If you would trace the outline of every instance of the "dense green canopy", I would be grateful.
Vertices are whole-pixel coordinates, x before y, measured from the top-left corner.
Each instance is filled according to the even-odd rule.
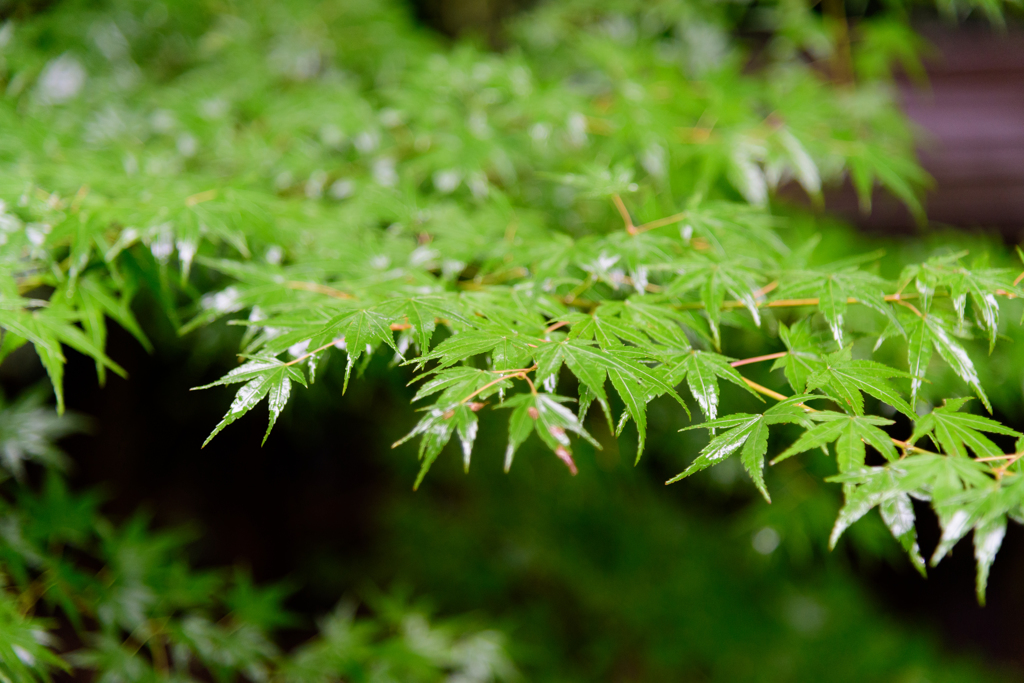
[[[664,466],[678,473],[668,484],[736,457],[766,501],[786,497],[765,478],[765,460],[836,458],[830,469],[845,498],[830,541],[874,509],[923,574],[912,499],[929,502],[943,526],[933,565],[973,530],[980,601],[1009,519],[1024,519],[1020,432],[971,410],[1010,410],[1022,389],[991,383],[994,362],[1019,363],[999,338],[1015,336],[1022,263],[1004,250],[961,250],[963,238],[934,238],[877,250],[822,215],[823,186],[851,182],[866,212],[879,190],[897,196],[923,223],[926,176],[914,161],[911,129],[893,101],[893,65],[916,72],[917,41],[900,6],[865,18],[826,2],[823,13],[798,2],[729,3],[566,0],[544,4],[509,27],[508,47],[499,54],[463,41],[452,46],[412,23],[404,7],[388,2],[68,2],[0,30],[0,358],[30,343],[52,381],[60,412],[66,349],[93,357],[99,380],[123,370],[105,351],[111,321],[151,344],[135,316],[141,300],[157,306],[187,340],[196,329],[240,325],[239,365],[203,388],[240,384],[212,438],[266,399],[271,431],[292,397],[341,362],[342,386],[316,397],[329,406],[378,358],[414,387],[422,416],[402,440],[419,444],[419,486],[438,457],[499,461],[508,472],[519,449],[533,440],[574,475],[606,447],[640,459],[654,432],[706,427],[709,441],[686,434]],[[449,634],[383,601],[372,623],[341,609],[309,645],[283,656],[270,635],[285,624],[274,589],[259,593],[245,576],[195,574],[175,556],[176,542],[135,522],[116,527],[98,517],[96,499],[69,493],[55,474],[40,493],[19,492],[4,505],[13,530],[3,538],[3,570],[12,584],[1,606],[0,669],[10,681],[31,679],[60,664],[29,615],[39,599],[83,633],[85,649],[67,660],[117,681],[198,675],[189,658],[218,679],[347,680],[511,680],[515,672],[492,632]],[[39,432],[5,441],[3,467],[20,479],[26,460],[57,462],[46,435],[59,428],[40,417]],[[502,423],[503,443],[474,448],[483,415]],[[680,548],[669,530],[646,528],[652,547]],[[653,505],[633,511],[640,524],[669,524]],[[722,666],[715,680],[749,680],[749,668]],[[98,559],[107,568],[93,577],[77,555]],[[690,590],[685,579],[666,577],[665,593]],[[766,525],[761,548],[779,545],[778,533]],[[819,623],[813,604],[793,623]],[[930,680],[964,680],[941,666]],[[17,403],[9,412],[39,411],[37,404]],[[808,659],[804,680],[824,659]]]

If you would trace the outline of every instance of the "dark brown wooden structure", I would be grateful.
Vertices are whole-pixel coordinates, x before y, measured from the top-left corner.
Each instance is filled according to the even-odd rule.
[[[920,161],[936,181],[925,202],[931,222],[966,227],[997,228],[1012,242],[1024,237],[1024,29],[997,30],[986,24],[951,27],[936,24],[922,27],[922,32],[935,48],[935,54],[927,60],[928,84],[924,86],[904,81],[899,87],[904,109],[920,128]],[[907,211],[891,198],[879,198],[870,217],[857,216],[853,193],[838,192],[827,207],[851,218],[860,225],[877,229],[910,229],[914,224]]]

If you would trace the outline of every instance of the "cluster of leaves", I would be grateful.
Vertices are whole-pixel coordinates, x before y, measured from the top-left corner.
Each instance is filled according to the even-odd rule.
[[[464,45],[445,50],[388,3],[259,2],[225,7],[196,0],[161,9],[125,0],[99,8],[68,2],[50,16],[0,31],[1,126],[0,221],[0,356],[31,342],[60,393],[64,345],[93,357],[99,374],[122,371],[103,351],[108,318],[145,340],[129,305],[145,289],[186,332],[224,317],[244,327],[241,365],[213,385],[242,384],[215,434],[267,398],[272,429],[296,382],[306,386],[329,356],[345,355],[345,383],[382,349],[422,382],[416,400],[433,400],[408,438],[420,438],[421,479],[456,433],[468,468],[482,408],[510,408],[505,467],[533,432],[574,472],[573,435],[599,445],[584,423],[595,402],[616,437],[632,423],[644,452],[648,403],[664,396],[689,415],[688,392],[715,435],[682,477],[737,453],[767,498],[762,472],[770,424],[795,423],[807,431],[782,457],[833,443],[846,496],[836,535],[875,505],[919,566],[910,499],[931,500],[945,531],[933,563],[974,528],[980,593],[1007,519],[1021,517],[1019,450],[1006,454],[983,433],[1017,434],[992,420],[959,412],[959,398],[931,411],[924,384],[946,365],[961,382],[933,385],[973,394],[991,410],[966,339],[979,332],[993,346],[1001,330],[1000,302],[1024,295],[1016,271],[946,252],[883,278],[877,254],[822,265],[814,260],[815,240],[793,227],[801,220],[775,198],[776,189],[792,181],[818,202],[823,184],[850,178],[866,208],[877,184],[897,195],[918,215],[925,177],[913,160],[911,137],[876,55],[883,35],[907,35],[897,13],[855,23],[791,3],[603,2],[580,0],[544,5],[513,30],[516,48],[498,56]],[[749,362],[726,354],[740,333],[756,336],[784,372],[794,398],[754,383],[736,369]],[[758,414],[720,415],[722,382],[783,402]],[[915,424],[906,441],[883,430],[894,422],[865,411],[887,405]],[[751,70],[752,48],[731,36],[754,25],[765,35]],[[867,360],[872,344],[906,357],[895,364]],[[927,434],[938,452],[915,445]],[[811,409],[812,398],[834,409]]]
[[[154,530],[141,515],[117,526],[99,513],[100,496],[70,492],[61,476],[51,469],[38,493],[26,486],[14,486],[0,501],[0,567],[0,678],[15,683],[49,680],[54,671],[91,672],[106,681],[208,680],[227,681],[238,679],[304,683],[315,681],[477,681],[512,680],[518,676],[504,652],[502,636],[494,631],[472,630],[459,621],[431,624],[423,612],[399,595],[371,595],[372,617],[356,616],[356,603],[343,602],[312,629],[282,604],[293,590],[284,585],[256,586],[245,571],[196,570],[185,560],[189,534]],[[30,450],[52,456],[58,453],[51,439],[75,427],[69,415],[59,418],[50,410],[45,421],[38,416],[22,422],[17,433],[0,432],[0,447],[5,453]],[[304,643],[285,653],[273,641],[284,628],[316,633]],[[0,424],[26,416],[24,404],[0,408]],[[71,629],[56,633],[57,620],[47,615],[58,615]],[[3,462],[6,472],[21,472],[19,460],[16,469]]]

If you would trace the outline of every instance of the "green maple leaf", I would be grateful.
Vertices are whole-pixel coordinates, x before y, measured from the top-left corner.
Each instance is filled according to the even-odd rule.
[[[643,331],[656,343],[664,346],[666,351],[677,353],[688,351],[691,346],[684,330],[694,328],[692,316],[666,307],[663,302],[653,303],[644,303],[633,298],[623,304],[623,314],[627,316],[633,327]]]
[[[876,143],[857,144],[856,151],[847,160],[850,177],[858,195],[862,210],[869,211],[871,206],[871,195],[876,181],[900,199],[913,215],[917,222],[923,225],[927,219],[925,211],[920,199],[921,189],[929,184],[930,178],[914,161],[893,155],[886,150],[884,146]]]
[[[842,347],[843,341],[844,316],[851,298],[877,311],[892,321],[896,320],[891,307],[883,298],[890,285],[886,280],[861,270],[842,264],[833,264],[828,272],[807,271],[788,274],[786,286],[780,288],[775,294],[778,299],[809,297],[818,297],[818,307],[825,318],[836,342]],[[857,257],[858,262],[865,257]]]
[[[537,383],[543,383],[549,378],[557,376],[558,370],[563,362],[580,382],[581,401],[580,417],[584,416],[587,408],[593,400],[597,400],[605,415],[611,431],[612,422],[608,397],[604,386],[608,372],[607,366],[598,362],[588,352],[589,346],[577,339],[560,341],[541,345],[533,356],[538,366],[536,373]]]
[[[148,352],[152,352],[152,346],[140,328],[130,308],[128,299],[123,297],[119,298],[103,280],[91,274],[78,278],[72,293],[66,290],[58,290],[55,294],[55,298],[73,296],[83,328],[95,348],[104,349],[106,341],[106,318],[110,318],[132,334]],[[102,360],[97,359],[95,365],[100,384],[104,384],[106,367]]]
[[[913,433],[909,440],[912,444],[926,435],[947,454],[966,457],[968,447],[978,457],[986,457],[1003,454],[1003,450],[993,443],[983,432],[994,433],[1020,437],[1021,433],[986,417],[967,413],[958,412],[970,399],[966,398],[946,399],[943,406],[936,408],[930,413],[921,417],[916,421]]]
[[[729,363],[729,358],[713,352],[692,351],[670,365],[666,371],[669,384],[676,385],[685,378],[692,394],[709,422],[716,419],[720,393],[718,379],[722,379],[742,388],[759,400],[764,400],[747,385],[742,376]]]
[[[495,369],[510,369],[521,368],[536,346],[543,341],[526,334],[521,334],[515,329],[484,322],[474,329],[457,333],[440,343],[431,352],[406,362],[421,367],[431,360],[437,360],[440,368],[447,367],[484,353],[491,353],[492,364]]]
[[[911,393],[911,403],[916,405],[916,397],[927,371],[927,367],[935,350],[960,378],[970,386],[989,412],[993,411],[991,405],[982,387],[974,365],[964,348],[953,337],[946,322],[933,311],[911,321],[906,327],[908,343],[908,359],[909,371],[912,376]]]
[[[569,468],[573,476],[578,471],[572,457],[571,443],[567,433],[574,433],[583,438],[600,451],[601,446],[583,427],[573,413],[561,404],[571,400],[566,397],[544,393],[520,393],[506,400],[501,407],[512,409],[509,424],[509,439],[505,455],[505,472],[509,471],[516,451],[532,432],[536,433],[540,438]]]
[[[710,324],[713,342],[716,348],[720,348],[721,342],[720,326],[722,309],[727,296],[740,302],[742,306],[748,310],[756,325],[760,326],[760,316],[759,305],[754,295],[758,287],[757,281],[763,276],[754,269],[740,262],[723,261],[719,262],[707,259],[701,259],[682,263],[676,268],[680,275],[666,290],[666,294],[676,297],[698,288],[702,304]]]
[[[52,306],[48,308],[30,311],[0,306],[0,327],[5,330],[5,337],[12,334],[33,344],[34,348],[52,383],[59,413],[64,412],[63,372],[65,361],[62,345],[66,345],[92,358],[99,364],[126,378],[126,373],[121,367],[108,358],[103,349],[79,327],[73,324],[77,313],[60,306]]]
[[[905,268],[900,280],[908,284],[913,279],[927,309],[937,288],[944,287],[949,291],[960,326],[964,324],[967,300],[970,298],[977,322],[988,334],[990,353],[993,347],[998,330],[999,310],[997,296],[1020,296],[1024,295],[1015,278],[1016,273],[1012,269],[988,268],[979,263],[969,269],[959,263],[965,252],[929,259],[926,263],[909,266]]]
[[[799,453],[815,448],[820,448],[834,441],[839,469],[843,473],[864,467],[866,454],[865,444],[871,445],[889,461],[897,460],[898,455],[889,435],[877,427],[894,424],[891,420],[872,416],[853,416],[843,413],[828,411],[820,411],[807,415],[812,420],[819,423],[806,431],[795,443],[773,460],[772,465]]]
[[[502,341],[502,336],[492,331],[474,331],[461,332],[453,335],[439,344],[430,352],[406,363],[422,367],[427,361],[437,360],[441,368],[448,367],[477,355],[491,351]]]
[[[846,528],[875,505],[900,506],[881,509],[884,519],[894,535],[910,548],[912,560],[923,572],[923,561],[916,559],[919,555],[914,538],[897,533],[909,534],[913,515],[907,495],[930,499],[939,517],[942,534],[930,562],[935,567],[957,542],[973,529],[975,533],[975,551],[978,568],[978,599],[983,603],[988,571],[1002,541],[1006,514],[1019,510],[1024,494],[1024,486],[1020,477],[1010,477],[997,481],[992,479],[986,464],[970,458],[923,453],[904,458],[885,467],[867,468],[829,479],[844,483],[847,492],[847,501],[833,531],[833,543]]]
[[[626,341],[640,348],[652,348],[652,341],[643,328],[638,328],[630,319],[623,319],[624,305],[620,302],[601,303],[590,315],[578,314],[562,318],[572,323],[572,327],[568,335],[568,339],[595,340],[602,349],[608,350],[621,349]]]
[[[390,299],[379,306],[385,316],[393,321],[411,325],[410,331],[421,353],[429,353],[429,345],[439,321],[443,321],[447,325],[471,326],[471,321],[466,318],[458,303],[458,299],[453,296],[441,294],[417,297]]]
[[[983,605],[985,601],[985,592],[990,568],[1003,541],[1008,513],[1019,513],[1024,494],[1024,488],[1019,477],[1012,477],[1008,482],[990,483],[983,486],[965,487],[962,493],[936,501],[935,508],[938,513],[942,534],[931,560],[933,566],[943,559],[960,539],[973,530],[975,554],[977,569],[976,583],[978,600]],[[948,459],[962,463],[972,463],[973,461],[957,458]]]
[[[780,322],[779,331],[780,337],[787,349],[787,354],[773,362],[772,370],[782,368],[789,384],[798,393],[804,393],[806,389],[807,379],[823,369],[825,365],[819,353],[820,345],[811,331],[809,319],[805,318],[792,326],[788,327]]]
[[[50,635],[46,621],[26,616],[20,608],[17,600],[10,596],[4,594],[0,599],[0,674],[5,680],[26,683],[32,683],[51,680],[51,670],[61,670],[71,674],[71,666],[51,650],[45,637]]]
[[[975,525],[973,539],[976,564],[976,593],[979,604],[984,607],[986,601],[986,590],[990,569],[1005,537],[1007,521],[1006,515],[997,515]]]
[[[394,448],[417,436],[421,436],[418,456],[421,462],[421,467],[413,486],[414,490],[418,488],[432,465],[454,433],[458,430],[463,449],[464,466],[468,470],[471,453],[477,430],[477,420],[474,413],[477,406],[462,402],[443,404],[439,402],[427,409],[425,417],[405,436],[393,444]]]
[[[475,413],[489,396],[502,392],[512,385],[512,379],[496,373],[463,366],[440,369],[421,386],[413,400],[417,401],[435,394],[439,394],[435,404],[425,410],[426,414],[408,434],[393,444],[394,448],[417,436],[421,436],[419,455],[422,464],[413,488],[418,488],[429,469],[455,432],[459,435],[463,453],[464,468],[468,471],[478,423]]]
[[[347,356],[347,361],[343,389],[343,394],[346,390],[354,363],[364,353],[371,354],[380,343],[386,344],[400,356],[402,355],[394,341],[394,335],[390,327],[391,323],[395,321],[394,316],[385,314],[371,308],[346,311],[334,317],[310,340],[310,345],[315,350],[333,342],[338,345],[343,341]]]
[[[193,388],[199,390],[224,385],[243,383],[229,409],[222,420],[204,442],[204,447],[222,430],[251,410],[264,398],[268,397],[270,417],[268,427],[263,442],[267,439],[290,395],[291,383],[295,381],[306,387],[306,379],[301,370],[272,356],[254,356],[247,362],[213,383]]]
[[[915,515],[911,498],[908,493],[901,492],[885,497],[879,504],[879,512],[883,522],[893,536],[903,547],[915,569],[924,577],[926,573],[926,565],[918,544],[915,522]]]
[[[970,269],[962,268],[950,278],[949,289],[960,324],[963,325],[966,299],[969,295],[979,325],[988,332],[989,352],[993,350],[998,329],[999,312],[998,295],[1023,296],[1024,292],[1015,283],[1016,273],[1009,269]]]
[[[665,484],[672,484],[711,466],[721,463],[742,447],[741,460],[755,485],[769,503],[771,499],[764,484],[763,471],[764,457],[767,450],[768,425],[787,423],[804,423],[807,413],[800,404],[818,397],[809,395],[802,395],[789,398],[770,408],[762,414],[734,414],[682,429],[681,431],[700,428],[727,430],[714,437],[693,462],[683,472],[668,480]]]
[[[906,469],[891,466],[862,468],[830,478],[828,481],[844,483],[845,502],[838,515],[829,539],[829,546],[834,549],[845,530],[877,506],[883,521],[895,539],[901,544],[915,568],[923,577],[926,573],[925,563],[918,546],[914,511],[908,491]]]
[[[638,461],[643,452],[646,436],[646,405],[652,399],[665,393],[677,401],[689,415],[689,410],[673,388],[673,382],[667,381],[660,369],[653,369],[632,359],[628,350],[620,346],[608,351],[578,339],[569,338],[563,341],[541,344],[534,353],[539,370],[543,361],[546,376],[553,372],[552,367],[562,360],[605,407],[608,398],[603,387],[605,373],[623,401],[626,409],[616,431],[620,433],[627,417],[636,423],[638,430]]]
[[[863,415],[864,407],[862,391],[890,405],[911,418],[917,417],[911,407],[888,382],[887,378],[911,376],[906,373],[876,362],[867,360],[852,360],[851,349],[847,348],[824,357],[825,367],[807,379],[807,391],[825,387],[830,395],[835,397],[839,403],[857,415]]]
[[[69,462],[55,442],[66,435],[85,430],[87,423],[83,418],[69,414],[59,415],[45,404],[48,394],[44,384],[34,389],[25,391],[14,401],[8,403],[0,393],[0,465],[19,481],[23,480],[25,472],[25,461],[36,460],[54,469],[64,469]]]

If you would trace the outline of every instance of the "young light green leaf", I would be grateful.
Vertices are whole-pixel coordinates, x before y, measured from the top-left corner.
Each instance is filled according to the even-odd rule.
[[[741,450],[741,462],[759,491],[769,504],[771,500],[765,485],[763,472],[764,466],[764,457],[767,451],[768,441],[767,420],[760,420],[752,426],[750,433]]]
[[[574,476],[577,472],[576,465],[572,457],[571,443],[567,433],[575,433],[596,448],[601,449],[600,444],[586,431],[572,412],[561,404],[571,399],[553,394],[541,393],[522,393],[514,396],[505,401],[501,407],[513,409],[509,430],[509,443],[506,451],[505,466],[506,472],[510,469],[515,451],[533,430],[540,438],[566,465]]]
[[[668,370],[668,381],[673,384],[677,383],[685,377],[690,391],[708,420],[712,421],[716,418],[719,400],[719,378],[729,381],[761,400],[764,400],[744,382],[743,378],[729,363],[729,359],[716,353],[700,351],[692,351],[680,360],[672,364]]]
[[[680,431],[702,428],[711,430],[726,429],[723,433],[713,438],[686,470],[665,483],[670,484],[687,477],[696,472],[723,461],[730,455],[742,447],[741,459],[756,486],[769,503],[771,502],[763,482],[763,461],[767,448],[768,424],[799,423],[805,419],[806,412],[802,406],[804,401],[818,397],[801,395],[790,398],[774,406],[761,415],[735,414],[687,427]]]
[[[667,394],[676,400],[689,415],[688,408],[669,383],[662,376],[660,370],[653,370],[630,359],[627,355],[593,347],[584,342],[570,340],[563,343],[562,352],[570,368],[577,367],[600,368],[608,373],[613,385],[625,404],[627,414],[637,425],[639,442],[637,456],[637,461],[642,454],[646,437],[646,404],[655,397],[662,394]],[[596,393],[597,379],[590,379],[586,382]],[[580,370],[583,376],[593,375],[593,370]],[[619,433],[624,423],[620,422]]]
[[[764,419],[763,415],[734,415],[729,418],[734,426],[730,429],[713,438],[693,462],[683,472],[668,480],[665,484],[672,484],[706,468],[721,462],[744,445],[749,438],[754,435],[756,428]],[[710,427],[714,423],[709,422],[701,425]]]
[[[990,569],[1005,537],[1007,519],[1005,515],[1001,515],[976,526],[974,532],[974,553],[977,567],[976,580],[976,586],[977,598],[980,605],[984,607],[986,600],[986,590]]]
[[[853,476],[857,481],[855,486],[847,487],[845,503],[838,515],[829,539],[829,547],[833,550],[844,531],[875,507],[892,498],[897,498],[902,494],[901,485],[905,472],[899,471],[891,467],[872,467],[857,470]],[[895,526],[895,531],[903,531],[906,519],[890,518]],[[833,477],[829,481],[845,481],[851,483],[848,477]],[[890,509],[886,515],[900,511]]]
[[[976,370],[970,358],[963,347],[955,341],[940,316],[934,314],[930,314],[922,318],[917,318],[907,326],[909,343],[908,354],[911,375],[916,378],[924,378],[933,348],[954,371],[958,376],[970,386],[989,412],[993,411],[992,407],[982,387]],[[912,388],[912,400],[916,399],[916,392],[920,385],[920,379],[915,379]]]
[[[453,419],[456,406],[444,406],[436,405],[426,410],[426,414],[408,434],[393,444],[392,449],[417,436],[421,436],[418,457],[421,462],[421,466],[412,489],[417,490],[433,463],[451,438],[456,425]]]
[[[364,353],[370,353],[382,342],[388,345],[401,357],[401,353],[395,343],[393,333],[390,327],[392,318],[370,309],[358,309],[344,312],[332,319],[309,344],[314,348],[319,348],[335,340],[344,340],[347,360],[343,389],[343,393],[346,391],[354,363]]]
[[[806,271],[789,274],[785,287],[780,287],[775,296],[781,298],[817,297],[819,309],[824,316],[835,341],[842,347],[844,340],[843,333],[845,322],[844,318],[850,298],[879,312],[895,323],[896,319],[889,304],[883,299],[889,283],[884,280],[867,272],[849,266],[849,260],[826,268],[828,272]]]
[[[244,382],[225,416],[203,443],[203,448],[222,430],[252,409],[265,397],[269,397],[270,420],[264,439],[264,443],[289,397],[292,380],[306,386],[306,378],[298,368],[272,357],[257,357],[230,372],[219,380],[194,389],[205,389],[217,386]]]
[[[910,439],[912,444],[927,434],[946,454],[966,457],[968,448],[978,457],[989,457],[1002,454],[1002,450],[982,433],[985,432],[1020,437],[1021,433],[982,416],[958,412],[969,399],[946,399],[943,406],[936,408],[930,413],[921,417],[916,421],[914,431]]]
[[[787,349],[787,354],[776,360],[772,367],[773,370],[782,368],[789,384],[798,393],[805,393],[807,379],[823,369],[825,365],[819,354],[820,345],[816,343],[810,329],[810,320],[806,318],[790,327],[780,323],[779,330],[780,337]]]
[[[916,413],[886,380],[892,377],[909,377],[908,374],[876,362],[867,360],[851,360],[850,349],[847,348],[839,352],[826,356],[824,368],[808,378],[807,389],[811,390],[823,387],[827,387],[832,395],[836,396],[842,405],[856,415],[863,415],[864,409],[863,399],[860,392],[867,393],[890,405],[911,418],[916,417]]]
[[[865,467],[865,444],[869,444],[890,461],[896,460],[898,456],[894,446],[887,434],[878,428],[879,425],[890,425],[893,421],[871,416],[853,416],[827,411],[820,411],[807,416],[821,423],[809,429],[789,448],[772,461],[772,465],[796,454],[834,442],[836,443],[837,460],[840,472],[847,472]]]
[[[903,493],[886,497],[879,505],[879,511],[883,521],[893,536],[902,546],[907,553],[913,566],[922,576],[926,576],[926,565],[918,546],[914,512],[912,502],[908,494]]]

